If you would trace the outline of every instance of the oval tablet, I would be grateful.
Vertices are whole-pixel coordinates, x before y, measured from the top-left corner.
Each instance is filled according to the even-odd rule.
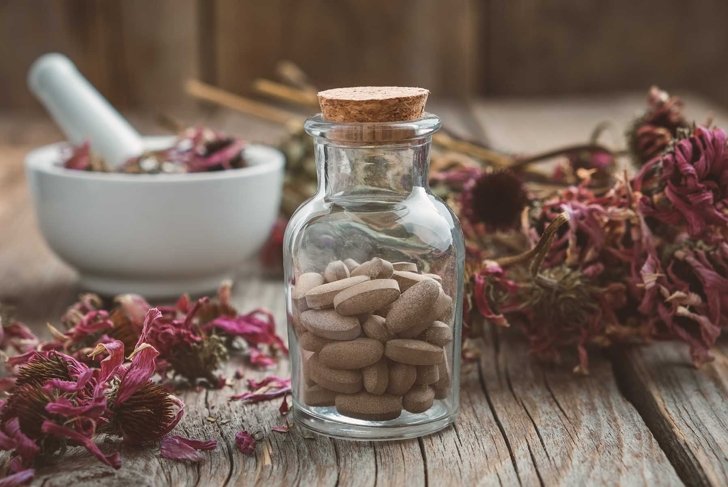
[[[450,369],[448,361],[447,356],[446,356],[444,361],[440,364],[438,364],[439,371],[439,380],[435,383],[433,387],[435,392],[435,399],[443,399],[447,397],[450,392],[451,380]]]
[[[312,379],[319,385],[327,389],[337,392],[350,394],[360,391],[362,387],[362,375],[360,371],[331,369],[320,362],[316,354],[309,359],[308,363],[309,373]]]
[[[347,370],[358,369],[371,365],[377,362],[382,358],[384,350],[384,346],[380,341],[370,338],[358,338],[354,340],[334,342],[326,344],[321,350],[319,354],[319,361],[328,367]]]
[[[310,272],[299,275],[293,288],[291,295],[294,304],[299,311],[305,311],[308,307],[305,298],[305,293],[311,289],[324,283],[324,278],[320,273]]]
[[[367,337],[375,339],[381,342],[385,342],[394,337],[388,332],[385,322],[385,318],[377,315],[370,315],[362,324],[362,331]]]
[[[351,272],[351,276],[366,276],[373,279],[378,278],[391,278],[393,271],[392,264],[385,260],[375,256],[373,259],[363,263]]]
[[[424,273],[423,275],[427,277],[429,277],[435,280],[439,283],[441,284],[442,282],[442,278],[440,275],[432,273]]]
[[[440,291],[440,285],[432,279],[427,278],[410,287],[407,291],[403,292],[399,298],[393,303],[389,312],[386,317],[386,323],[388,328],[391,333],[396,334],[402,333],[409,328],[426,322],[431,323],[433,319],[431,312],[433,306],[436,301]]]
[[[356,394],[337,394],[335,401],[336,409],[340,414],[354,418],[375,421],[383,421],[395,419],[400,416],[402,409],[402,402],[401,397],[384,394],[385,395],[373,395],[365,392],[361,392]]]
[[[292,293],[293,299],[299,299],[304,297],[305,293],[311,289],[324,283],[324,278],[321,274],[313,272],[308,272],[300,275],[297,277]]]
[[[410,262],[396,262],[392,264],[394,271],[406,271],[416,273],[418,272],[417,264]]]
[[[403,396],[403,405],[404,409],[411,413],[420,413],[424,412],[430,408],[434,402],[435,394],[431,387],[424,385],[426,386],[415,386]]]
[[[388,341],[385,345],[385,356],[391,360],[401,363],[412,365],[431,365],[441,363],[444,359],[444,350],[440,347],[431,344],[424,341],[411,339],[394,339]]]
[[[318,336],[313,333],[309,332],[304,332],[299,339],[299,344],[302,349],[313,352],[319,352],[324,345],[330,343],[330,340],[325,339]]]
[[[427,342],[437,346],[444,346],[452,341],[453,337],[452,329],[445,323],[436,320],[427,330],[425,330],[423,338]]]
[[[326,389],[319,385],[316,384],[312,385],[305,385],[303,388],[303,402],[310,406],[334,406],[335,402],[336,392]]]
[[[419,336],[433,325],[433,322],[428,319],[416,325],[409,328],[402,332],[398,334],[398,337],[405,338],[415,338]]]
[[[356,276],[320,285],[309,289],[305,294],[305,299],[307,304],[310,308],[319,309],[332,307],[334,298],[338,293],[347,288],[356,284],[369,280],[368,276]]]
[[[440,320],[446,317],[452,306],[452,298],[444,292],[445,291],[440,287],[440,292],[433,308],[432,315],[435,320]]]
[[[400,295],[398,283],[391,279],[375,279],[356,284],[338,293],[334,298],[333,304],[338,313],[347,316],[366,314],[373,312],[395,301]]]
[[[362,373],[364,389],[371,394],[380,395],[386,391],[389,383],[389,371],[386,360],[380,360],[380,361],[363,369]]]
[[[321,338],[332,340],[351,340],[360,336],[361,332],[361,325],[356,317],[346,316],[341,316],[333,310],[308,310],[301,313],[300,320],[304,327],[310,332]]]
[[[343,261],[346,266],[350,272],[360,265],[358,262],[353,259],[349,258],[348,258]]]
[[[394,271],[392,277],[392,278],[398,282],[401,291],[404,292],[415,284],[424,280],[432,279],[427,276],[415,272],[407,271]]]
[[[327,282],[331,282],[347,278],[349,277],[349,270],[345,264],[345,263],[339,260],[331,262],[326,266],[324,273],[324,277]]]
[[[387,393],[400,396],[406,393],[413,385],[416,379],[417,371],[415,366],[398,363],[395,362],[388,365],[389,373],[389,377],[387,389]]]
[[[417,366],[417,376],[414,384],[421,385],[429,385],[438,382],[439,378],[439,365],[427,365],[425,366]]]

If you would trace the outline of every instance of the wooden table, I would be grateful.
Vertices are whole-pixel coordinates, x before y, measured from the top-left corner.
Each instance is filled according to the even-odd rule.
[[[384,443],[355,443],[305,435],[295,428],[286,435],[269,430],[283,421],[278,412],[279,401],[249,405],[228,401],[229,395],[244,388],[241,380],[231,389],[180,392],[188,411],[179,428],[182,435],[219,439],[219,446],[200,464],[175,463],[160,458],[156,447],[145,450],[123,449],[123,467],[117,471],[100,464],[79,448],[69,450],[64,457],[37,470],[35,485],[250,485],[254,484],[355,485],[545,485],[621,484],[626,485],[728,485],[728,346],[724,340],[714,351],[716,360],[699,371],[691,368],[686,346],[666,343],[593,355],[589,377],[574,376],[569,367],[540,366],[529,358],[525,342],[516,333],[490,329],[476,342],[482,353],[478,362],[465,367],[462,376],[461,414],[454,427],[423,439]],[[54,321],[79,292],[74,272],[52,255],[36,229],[22,168],[23,156],[31,147],[61,138],[47,118],[5,113],[0,118],[0,298],[16,302],[20,318],[42,331],[44,322]],[[476,101],[470,105],[434,103],[431,110],[442,115],[448,128],[511,150],[527,152],[585,139],[594,125],[603,120],[614,121],[617,135],[642,104],[642,95],[596,99]],[[280,280],[261,278],[253,263],[235,289],[234,301],[242,311],[262,306],[272,309],[283,335],[285,314]],[[282,129],[232,113],[202,111],[174,116],[236,132],[255,141],[276,142]],[[242,428],[264,434],[253,457],[243,456],[234,446],[234,434]],[[710,111],[706,102],[688,98],[689,113],[702,120]],[[142,130],[158,131],[151,116],[133,118]],[[728,120],[724,114],[716,113],[717,123]],[[278,372],[286,374],[288,364],[283,362]],[[231,363],[227,375],[231,377],[237,364]]]

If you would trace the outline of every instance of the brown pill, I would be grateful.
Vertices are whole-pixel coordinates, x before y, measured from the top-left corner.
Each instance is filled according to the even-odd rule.
[[[366,276],[356,276],[320,285],[309,289],[305,294],[306,302],[309,308],[320,309],[327,308],[333,306],[334,297],[340,292],[349,287],[363,282],[370,279]]]
[[[387,389],[387,393],[400,396],[406,393],[412,386],[416,380],[417,370],[415,366],[393,362],[388,365],[389,373],[389,377]]]
[[[451,376],[450,369],[447,357],[445,359],[442,363],[438,364],[438,370],[439,379],[433,386],[435,393],[435,399],[443,399],[447,397],[450,392],[451,380]]]
[[[420,336],[424,332],[432,326],[433,322],[428,319],[418,324],[407,329],[398,335],[398,337],[405,338],[415,338]]]
[[[423,275],[427,277],[431,278],[435,280],[439,283],[441,284],[442,282],[442,278],[440,275],[432,273],[424,273]]]
[[[373,312],[395,301],[400,295],[399,288],[397,282],[391,279],[376,279],[360,283],[347,288],[336,295],[334,299],[334,307],[339,314],[347,316],[366,314]]]
[[[302,368],[304,383],[306,385],[315,385],[315,381],[312,378],[310,372],[310,360],[313,355],[314,354],[310,352],[304,351],[302,353]]]
[[[401,291],[404,292],[414,285],[424,280],[431,280],[430,278],[424,275],[409,271],[394,271],[392,277],[394,279],[398,282]]]
[[[452,306],[452,298],[444,292],[444,290],[440,287],[440,292],[435,303],[433,308],[432,315],[436,320],[441,320],[445,318]]]
[[[355,393],[361,390],[362,386],[362,376],[361,372],[352,370],[340,370],[327,367],[321,363],[317,355],[313,355],[308,362],[310,377],[319,385],[327,389],[337,392],[349,394]]]
[[[376,256],[375,258],[363,263],[351,272],[351,276],[367,276],[373,279],[378,278],[382,278],[386,279],[391,277],[393,272],[392,264],[389,262]]]
[[[401,363],[413,365],[431,365],[441,363],[444,359],[444,352],[442,348],[420,340],[408,339],[394,339],[389,341],[385,345],[385,356],[391,360]]]
[[[402,409],[402,402],[401,397],[384,394],[385,395],[375,395],[364,392],[356,394],[337,394],[335,401],[336,409],[340,414],[359,419],[374,421],[383,421],[395,419],[400,416]]]
[[[439,378],[439,365],[427,365],[425,366],[417,366],[417,376],[414,384],[421,385],[429,385],[438,382]]]
[[[452,341],[453,337],[453,332],[449,325],[439,321],[436,322],[424,332],[424,340],[434,345],[440,346],[444,346]]]
[[[394,337],[388,332],[385,322],[385,318],[377,315],[370,315],[362,324],[362,328],[363,332],[367,337],[375,339],[381,342],[385,342]]]
[[[310,406],[334,406],[335,402],[336,392],[324,388],[319,385],[316,384],[312,385],[305,385],[303,389],[303,402]]]
[[[379,315],[380,316],[385,316],[391,311],[391,307],[393,303],[390,303],[390,304],[376,311],[375,314]]]
[[[326,266],[324,273],[324,277],[327,282],[331,282],[341,280],[349,277],[349,270],[345,264],[345,263],[339,260],[331,262]]]
[[[299,312],[296,310],[291,314],[287,314],[288,321],[294,329],[295,334],[299,337],[305,332],[305,328],[303,326],[300,322]]]
[[[425,385],[418,386],[415,386],[403,396],[403,405],[404,409],[411,413],[422,413],[429,409],[433,404],[435,396],[433,389]]]
[[[326,345],[322,348],[319,354],[319,360],[328,367],[347,370],[358,369],[371,365],[379,361],[382,357],[384,349],[384,345],[379,341],[371,338],[359,338],[354,340],[348,341],[333,342]]]
[[[321,338],[332,340],[351,340],[360,336],[361,332],[361,325],[356,317],[342,316],[337,313],[333,310],[309,310],[301,313],[301,322],[308,331]]]
[[[417,264],[410,262],[396,262],[392,264],[394,271],[406,271],[416,273],[418,272]]]
[[[422,325],[423,322],[432,323],[432,316],[431,312],[439,294],[440,287],[438,283],[431,279],[426,279],[414,285],[402,294],[392,305],[391,309],[386,317],[387,326],[391,333],[398,334],[416,325]]]
[[[308,307],[305,298],[305,294],[311,289],[324,283],[324,278],[321,274],[312,272],[300,274],[297,279],[291,295],[294,304],[299,311],[305,311]]]
[[[348,258],[343,261],[350,273],[352,271],[360,265],[356,260],[349,258]]]
[[[299,340],[299,344],[302,349],[313,352],[318,352],[322,349],[325,344],[331,343],[330,340],[325,339],[318,336],[313,333],[309,332],[304,332],[301,336]]]
[[[380,360],[380,361],[363,369],[362,373],[363,379],[363,385],[366,391],[375,395],[381,395],[386,391],[389,383],[389,372],[386,360]]]

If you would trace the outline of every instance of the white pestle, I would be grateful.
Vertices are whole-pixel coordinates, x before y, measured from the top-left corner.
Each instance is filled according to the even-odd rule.
[[[50,53],[42,56],[35,61],[29,70],[28,83],[31,90],[46,108],[71,143],[78,145],[88,141],[93,151],[100,155],[112,167],[116,167],[133,157],[143,154],[143,143],[139,134],[88,81],[65,55],[54,53]]]

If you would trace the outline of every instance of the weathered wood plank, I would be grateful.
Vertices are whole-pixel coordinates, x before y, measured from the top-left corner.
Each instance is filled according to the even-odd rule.
[[[613,362],[624,392],[641,414],[685,482],[692,485],[728,485],[728,344],[723,340],[714,351],[715,360],[697,370],[690,366],[690,358],[687,347],[669,343],[657,343],[642,349],[633,348],[619,350],[613,354]]]

